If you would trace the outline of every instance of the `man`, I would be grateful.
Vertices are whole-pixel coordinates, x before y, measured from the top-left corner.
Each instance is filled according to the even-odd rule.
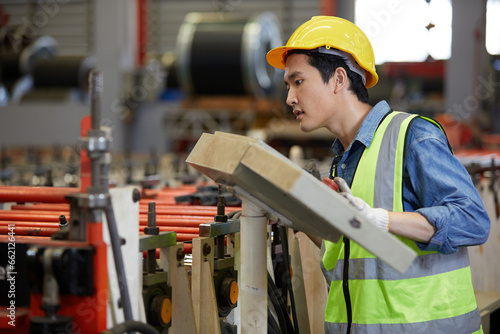
[[[284,79],[288,92],[286,103],[292,107],[301,129],[306,132],[325,127],[337,137],[332,147],[335,156],[332,163],[331,177],[338,183],[344,196],[382,229],[395,235],[418,253],[416,260],[404,274],[400,274],[356,243],[345,238],[336,243],[322,241],[322,267],[329,286],[329,292],[325,314],[325,332],[333,333],[482,333],[480,316],[477,307],[471,280],[467,246],[481,244],[487,240],[490,224],[485,208],[465,169],[453,155],[443,130],[434,120],[414,115],[393,111],[384,100],[372,107],[369,103],[367,88],[373,87],[378,82],[372,46],[364,33],[351,22],[335,17],[317,16],[303,24],[294,32],[285,46],[273,49],[266,56],[272,66],[285,70]]]

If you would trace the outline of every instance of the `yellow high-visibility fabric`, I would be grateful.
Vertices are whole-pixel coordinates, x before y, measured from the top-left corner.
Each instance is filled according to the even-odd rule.
[[[459,255],[444,256],[435,252],[420,251],[413,240],[398,237],[407,245],[416,251],[419,257],[426,257],[426,261],[415,261],[407,273],[400,275],[387,266],[376,266],[375,273],[364,273],[365,268],[373,268],[373,261],[378,261],[373,254],[351,240],[350,245],[350,263],[349,290],[352,308],[352,316],[353,324],[401,324],[404,329],[404,324],[415,324],[441,321],[441,324],[449,321],[452,327],[460,325],[460,321],[467,321],[464,315],[472,313],[477,309],[468,262],[460,268],[444,272],[439,261],[446,260],[463,262]],[[370,148],[366,148],[359,162],[351,187],[354,196],[360,197],[372,207],[374,204],[375,174],[385,171],[376,171],[377,161],[381,151],[385,149],[383,140],[384,134],[393,119],[400,112],[391,112],[382,122],[375,133]],[[408,115],[400,124],[399,133],[397,133],[397,146],[393,159],[395,166],[393,175],[382,175],[387,178],[393,178],[392,189],[383,189],[393,194],[393,206],[387,210],[403,212],[402,187],[403,164],[406,134],[410,123],[418,115]],[[325,321],[332,323],[347,323],[347,315],[342,285],[342,274],[331,282],[325,313]],[[327,271],[343,272],[335,266],[342,266],[344,253],[344,243],[340,241],[336,243],[325,241],[325,252],[323,258],[323,265]],[[422,266],[436,266],[436,273],[428,268]],[[424,269],[428,270],[425,274],[419,275]],[[357,279],[350,279],[352,272]],[[358,279],[364,275],[369,279]],[[483,333],[481,329],[476,333]],[[434,121],[426,119],[438,125]]]

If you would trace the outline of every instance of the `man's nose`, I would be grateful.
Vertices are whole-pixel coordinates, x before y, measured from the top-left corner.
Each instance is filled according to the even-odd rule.
[[[288,106],[293,106],[293,104],[297,104],[297,98],[295,93],[293,89],[291,88],[288,90],[286,102]]]

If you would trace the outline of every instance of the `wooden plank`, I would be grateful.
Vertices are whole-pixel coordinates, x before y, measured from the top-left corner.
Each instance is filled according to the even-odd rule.
[[[185,244],[181,243],[177,243],[176,245],[160,249],[160,268],[167,269],[168,271],[169,283],[172,287],[172,321],[171,326],[168,331],[172,334],[176,334],[191,333],[195,334],[199,332],[196,328],[196,324],[194,316],[193,306],[191,298],[191,290],[188,275],[182,259],[180,262],[177,258],[177,254],[178,250],[183,250]]]
[[[491,181],[491,177],[484,177],[476,187],[481,196],[491,222],[490,233],[487,241],[482,245],[469,247],[469,253],[471,272],[474,289],[480,291],[500,291],[500,262],[498,259],[500,252],[500,227],[499,229],[500,220],[496,216],[496,208],[494,198],[494,194],[490,187]],[[500,196],[500,191],[497,195]]]
[[[292,276],[292,284],[294,295],[294,300],[296,308],[297,320],[298,324],[294,324],[296,329],[298,326],[298,333],[311,334],[307,302],[304,276],[302,266],[302,262],[301,258],[299,240],[294,236],[290,245],[291,253],[291,263],[293,275]]]
[[[300,232],[294,235],[299,240],[300,252],[302,263],[302,269],[304,280],[304,284],[306,292],[306,298],[310,324],[311,333],[320,334],[324,334],[324,324],[326,303],[328,294],[326,283],[319,264],[321,260],[320,254],[320,250],[304,233]]]
[[[192,254],[193,258],[192,269],[192,302],[194,309],[194,314],[196,326],[199,334],[220,334],[220,327],[218,315],[218,311],[215,293],[213,277],[213,262],[214,242],[213,238],[195,238],[193,241],[193,249]],[[210,252],[204,254],[204,248],[207,249],[210,247]]]
[[[500,308],[500,292],[492,291],[475,291],[475,294],[477,303],[481,318],[482,328],[485,334],[491,333],[490,323],[491,318],[490,316],[492,313]],[[494,321],[498,322],[497,320]]]
[[[483,317],[492,313],[500,308],[500,292],[488,291],[475,291],[476,301],[482,318]]]

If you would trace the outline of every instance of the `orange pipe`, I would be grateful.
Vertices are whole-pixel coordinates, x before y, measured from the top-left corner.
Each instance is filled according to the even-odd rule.
[[[0,202],[35,202],[58,203],[65,203],[68,201],[64,198],[70,194],[79,192],[79,189],[67,187],[40,187],[18,186],[2,186],[0,189]]]
[[[91,185],[91,160],[88,155],[87,150],[82,148],[80,151],[80,186],[82,192],[86,192],[88,187]],[[92,119],[91,115],[87,115],[82,118],[80,124],[80,137],[84,138],[88,136],[88,132],[92,127]]]
[[[199,236],[198,234],[186,233],[176,233],[177,241],[180,242],[190,241],[194,238],[198,238]],[[138,233],[141,235],[145,234],[144,233],[142,230]]]
[[[176,205],[176,202],[174,198],[163,198],[159,199],[156,197],[149,197],[141,199],[140,204],[142,204],[144,200],[145,201],[154,201],[157,205]]]
[[[14,230],[15,236],[19,235],[36,236],[50,236],[56,232],[59,231],[59,228],[39,227],[18,227],[16,226]],[[0,226],[0,234],[7,234],[13,230],[10,227],[6,226]]]
[[[36,203],[32,205],[24,205],[20,204],[14,205],[11,206],[11,210],[18,210],[39,211],[59,211],[57,210],[65,211],[69,211],[70,207],[69,204],[57,203]]]
[[[0,210],[0,220],[24,221],[32,221],[37,222],[41,221],[50,222],[59,222],[59,214],[27,214],[23,212],[13,212]],[[66,219],[69,219],[69,216],[66,216]]]
[[[41,241],[50,240],[50,237],[46,236],[32,236],[18,235],[14,235],[15,241],[17,243],[37,243]],[[5,243],[12,242],[10,239],[12,238],[8,235],[2,234],[0,234],[0,241],[1,243]]]
[[[156,218],[157,222],[159,219],[160,221],[167,220],[171,220],[176,221],[174,220],[183,221],[188,221],[190,220],[200,222],[205,222],[214,221],[213,217],[208,216],[188,215],[183,215],[179,214],[181,215],[157,215]],[[140,219],[140,223],[141,222],[148,216],[145,214],[141,214],[139,215]]]
[[[160,215],[177,215],[200,216],[205,216],[212,217],[216,214],[216,210],[206,210],[192,209],[182,208],[168,207],[168,208],[159,206],[161,207],[156,208],[156,212],[157,216]],[[146,207],[142,208],[141,206],[139,213],[147,214],[148,212]]]
[[[34,221],[59,222],[59,213],[48,214],[42,213],[32,213],[18,212],[4,211],[0,210],[0,220],[25,221]],[[157,225],[176,226],[197,226],[201,223],[206,223],[214,220],[205,217],[191,216],[174,217],[168,216],[157,216],[156,219]],[[140,224],[147,224],[148,220],[148,215],[139,215],[139,220]],[[69,220],[71,216],[67,215],[65,219]]]
[[[87,222],[87,241],[94,246],[96,251],[94,257],[94,280],[96,288],[96,294],[90,298],[90,301],[94,301],[99,304],[95,306],[95,310],[94,312],[96,324],[94,325],[99,333],[107,328],[107,315],[106,313],[108,296],[109,292],[107,271],[108,269],[107,250],[107,246],[103,240],[103,234],[102,230],[103,226],[102,222]],[[88,305],[89,300],[85,299]]]
[[[16,222],[8,221],[0,221],[0,226],[2,226],[15,225],[16,229],[18,227],[27,227],[40,228],[44,227],[53,228],[58,228],[59,230],[59,227],[57,223],[45,222],[35,222],[15,221]]]
[[[21,214],[28,215],[54,215],[58,217],[63,214],[67,219],[69,216],[69,211],[67,210],[20,210],[14,209],[16,210],[8,210],[2,211],[5,212],[23,215]]]
[[[18,235],[25,236],[41,236],[48,237],[60,230],[59,227],[48,227],[26,226],[15,226],[14,233],[16,239]],[[177,239],[179,242],[190,241],[194,238],[198,238],[200,234],[196,233],[196,229],[188,230],[181,228],[178,230],[182,233],[176,233]],[[7,225],[0,225],[0,235],[6,235],[13,230]],[[160,226],[160,231],[170,231],[175,232],[176,228],[161,228]],[[139,230],[140,235],[144,234],[143,229]]]
[[[190,216],[199,216],[211,217],[215,216],[217,212],[216,208],[209,207],[181,206],[177,206],[174,205],[170,206],[157,206],[155,211],[157,215],[168,215],[177,216],[181,215]],[[56,204],[57,206],[52,207],[48,205],[39,204],[41,205],[13,205],[10,211],[20,211],[33,214],[38,212],[47,214],[51,212],[61,212],[61,214],[67,214],[69,211],[69,206],[63,207],[62,205]],[[142,214],[148,214],[148,206],[142,206],[141,204],[139,212]]]
[[[14,225],[17,227],[34,227],[41,228],[39,227],[59,228],[58,223],[51,222],[35,221],[20,221],[4,220],[0,220],[0,226]],[[199,225],[186,226],[178,224],[180,225],[176,225],[156,226],[162,231],[174,231],[184,233],[194,233],[199,234]],[[148,224],[143,224],[138,228],[142,231]]]
[[[54,222],[34,221],[20,221],[4,220],[0,220],[0,226],[14,225],[17,227],[28,227],[39,228],[43,227],[54,228],[59,228],[59,224]],[[158,226],[161,231],[173,231],[183,233],[192,233],[199,234],[199,224],[197,225],[190,226],[176,225]],[[148,224],[143,224],[138,228],[142,231]]]
[[[143,191],[144,195],[148,197],[157,196],[168,197],[168,196],[172,197],[193,194],[191,193],[195,193],[198,191],[198,187],[194,186],[189,186],[186,185],[174,188],[151,189],[144,189]]]
[[[137,32],[137,64],[142,67],[146,62],[147,54],[148,20],[148,7],[147,0],[137,0]]]
[[[337,12],[337,1],[335,0],[320,0],[319,3],[320,7],[320,11],[321,15],[335,16]]]
[[[185,218],[180,219],[168,217],[157,217],[156,220],[156,224],[158,227],[161,226],[177,226],[194,227],[198,227],[200,224],[210,222],[206,219],[194,218],[185,219]],[[142,216],[144,217],[140,217],[140,225],[142,226],[146,226],[148,221],[146,216]]]
[[[194,234],[198,235],[199,233],[199,228],[193,227],[187,227],[171,226],[163,227],[165,226],[160,226],[159,229],[160,232],[167,231],[167,232],[172,231],[172,232],[181,233]],[[144,227],[146,226],[141,226],[140,229],[140,231],[144,232]]]
[[[213,216],[217,214],[217,208],[212,206],[179,205],[173,204],[159,204],[156,201],[140,202],[140,213],[146,214],[148,213],[148,202],[156,202],[156,215],[181,215],[204,216]],[[33,205],[13,205],[11,208],[12,211],[16,210],[29,211],[69,211],[69,204],[38,203]],[[226,213],[231,211],[240,210],[242,207],[226,207]]]

